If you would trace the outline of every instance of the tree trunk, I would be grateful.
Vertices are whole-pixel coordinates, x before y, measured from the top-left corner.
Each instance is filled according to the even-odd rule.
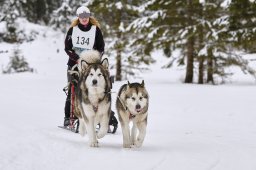
[[[193,37],[189,37],[187,44],[187,63],[186,72],[185,83],[193,83],[193,74],[194,62],[193,64],[194,60],[194,39]]]
[[[212,49],[210,49],[212,48],[208,49],[208,53],[207,66],[207,83],[208,83],[212,82],[210,83],[214,84],[213,75],[213,58]]]
[[[116,46],[115,48],[117,52],[116,63],[116,81],[121,81],[122,79],[122,58],[121,53],[122,51],[121,42],[117,42]],[[117,16],[117,25],[120,25],[121,24],[121,20],[122,12],[123,11],[119,10]],[[122,33],[121,31],[117,31],[117,39],[121,41],[122,39]]]
[[[187,63],[186,72],[185,83],[193,83],[193,72],[194,64],[193,66],[194,58],[194,36],[192,30],[189,30],[190,34],[189,32],[187,43]],[[193,7],[192,0],[188,0],[188,10],[187,8],[188,16],[188,21],[189,25],[193,25],[193,21],[191,17],[192,17],[193,13]]]
[[[203,79],[204,81],[204,56],[200,56],[199,59],[199,71],[198,84],[203,84],[204,83]]]
[[[198,56],[199,67],[198,70],[198,84],[204,84],[204,57],[206,56]],[[204,30],[202,25],[200,25],[198,29],[199,29],[199,46],[200,48],[198,49],[203,49],[204,47]],[[201,7],[199,11],[202,18],[204,18],[204,15],[203,10]]]
[[[119,50],[117,51],[116,64],[116,81],[121,81],[122,80],[121,69],[122,71],[121,57],[121,51]]]

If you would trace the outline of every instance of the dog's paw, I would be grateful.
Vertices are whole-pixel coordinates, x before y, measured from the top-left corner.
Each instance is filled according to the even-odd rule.
[[[139,141],[135,141],[134,146],[139,147],[143,146],[142,145],[142,142]]]
[[[99,145],[98,141],[93,141],[95,142],[90,142],[90,147],[99,147]]]
[[[102,133],[98,133],[97,136],[98,139],[102,138],[107,134]]]
[[[97,138],[99,139],[104,137],[107,133],[107,129],[100,129],[98,133],[97,134]]]
[[[123,148],[131,148],[131,144],[123,144]]]

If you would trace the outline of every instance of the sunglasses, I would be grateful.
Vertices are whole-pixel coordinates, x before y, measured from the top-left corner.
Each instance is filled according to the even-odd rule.
[[[78,17],[82,19],[87,18],[88,18],[92,15],[89,13],[84,12],[78,15]]]

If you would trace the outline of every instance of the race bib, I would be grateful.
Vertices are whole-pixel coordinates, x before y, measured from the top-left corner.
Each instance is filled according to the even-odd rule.
[[[88,50],[92,50],[94,45],[95,39],[96,30],[96,26],[92,25],[90,30],[85,32],[80,30],[78,27],[78,26],[73,27],[72,40],[72,42],[74,49]]]

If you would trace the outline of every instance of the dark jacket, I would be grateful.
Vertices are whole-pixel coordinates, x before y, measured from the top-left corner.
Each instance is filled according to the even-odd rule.
[[[73,48],[72,40],[72,36],[73,28],[72,26],[68,31],[65,40],[65,51],[69,57],[69,59],[67,65],[71,67],[76,64],[76,62],[79,58],[79,57],[72,48]],[[104,47],[105,45],[103,37],[101,30],[97,27],[96,28],[95,40],[93,48],[94,49],[100,52],[100,54],[103,54],[104,52]],[[78,27],[79,29],[85,32],[90,30],[92,25],[90,23],[85,27],[81,24],[79,22]]]

